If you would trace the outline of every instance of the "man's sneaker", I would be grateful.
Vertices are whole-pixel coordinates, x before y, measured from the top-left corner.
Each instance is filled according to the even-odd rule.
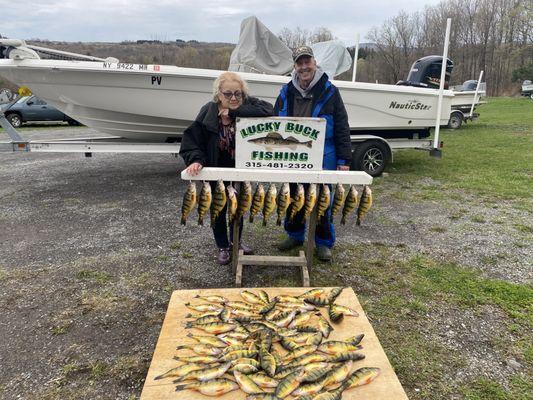
[[[331,261],[332,256],[331,251],[331,249],[325,246],[317,246],[317,256],[319,260],[324,261]]]
[[[302,246],[303,243],[291,237],[287,237],[284,241],[278,244],[277,248],[281,251],[286,251]]]
[[[246,255],[253,255],[254,253],[253,249],[249,246],[248,246],[241,242],[239,245],[239,250],[242,250],[245,256]]]
[[[218,251],[217,261],[219,265],[228,265],[230,262],[231,258],[229,248],[219,248]]]

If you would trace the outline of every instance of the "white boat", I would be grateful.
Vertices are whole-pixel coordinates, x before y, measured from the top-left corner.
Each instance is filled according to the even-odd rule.
[[[455,109],[469,112],[473,103],[475,108],[476,107],[481,104],[485,104],[487,102],[482,98],[486,96],[486,83],[481,83],[479,90],[476,98],[476,92],[477,80],[469,80],[458,86],[452,88],[454,96],[452,99],[451,105],[452,109]]]
[[[27,87],[35,94],[74,119],[105,134],[138,140],[158,142],[175,141],[195,118],[201,106],[211,99],[213,81],[224,71],[184,68],[165,65],[150,65],[122,63],[115,59],[98,61],[74,61],[42,59],[22,41],[0,39],[0,45],[10,46],[13,51],[7,59],[0,59],[0,74],[17,85]],[[350,128],[356,133],[390,133],[389,137],[400,136],[406,133],[428,132],[428,127],[434,127],[437,113],[438,90],[426,88],[357,82],[333,81],[340,91],[348,113]],[[239,72],[248,81],[252,95],[274,103],[281,87],[290,77],[284,76]],[[441,125],[446,124],[449,118],[453,96],[452,90],[444,91]]]

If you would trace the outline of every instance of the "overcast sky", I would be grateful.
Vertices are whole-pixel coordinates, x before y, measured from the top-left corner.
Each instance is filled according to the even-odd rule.
[[[93,41],[116,42],[127,40],[149,39],[215,41],[237,43],[241,19],[254,14],[275,34],[285,27],[292,29],[298,26],[310,30],[322,26],[327,27],[347,45],[354,44],[356,31],[360,33],[362,43],[370,28],[381,25],[385,20],[396,15],[402,10],[409,12],[423,10],[425,5],[436,5],[440,0],[376,0],[370,1],[350,0],[283,0],[235,0],[231,1],[199,0],[59,0],[0,0],[1,19],[0,24],[0,34],[11,38],[28,39],[36,38],[60,41]]]

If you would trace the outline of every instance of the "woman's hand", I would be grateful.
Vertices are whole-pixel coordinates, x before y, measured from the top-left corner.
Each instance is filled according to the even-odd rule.
[[[226,125],[230,124],[232,122],[232,118],[229,115],[229,109],[227,108],[220,108],[219,111],[219,115],[221,119],[223,124]]]
[[[194,176],[198,174],[203,167],[203,165],[197,162],[190,164],[186,169],[185,171],[190,175]]]

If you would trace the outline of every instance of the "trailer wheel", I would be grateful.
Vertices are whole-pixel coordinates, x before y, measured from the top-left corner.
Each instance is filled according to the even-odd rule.
[[[21,117],[17,114],[15,113],[11,113],[6,116],[6,118],[14,128],[18,128],[22,125],[22,121]]]
[[[380,176],[382,174],[389,159],[388,150],[384,144],[376,141],[370,141],[363,143],[357,147],[352,154],[351,170],[358,170],[363,171],[374,177]]]
[[[462,112],[456,111],[451,113],[449,121],[447,127],[451,129],[458,129],[461,127],[463,120],[463,116]]]

